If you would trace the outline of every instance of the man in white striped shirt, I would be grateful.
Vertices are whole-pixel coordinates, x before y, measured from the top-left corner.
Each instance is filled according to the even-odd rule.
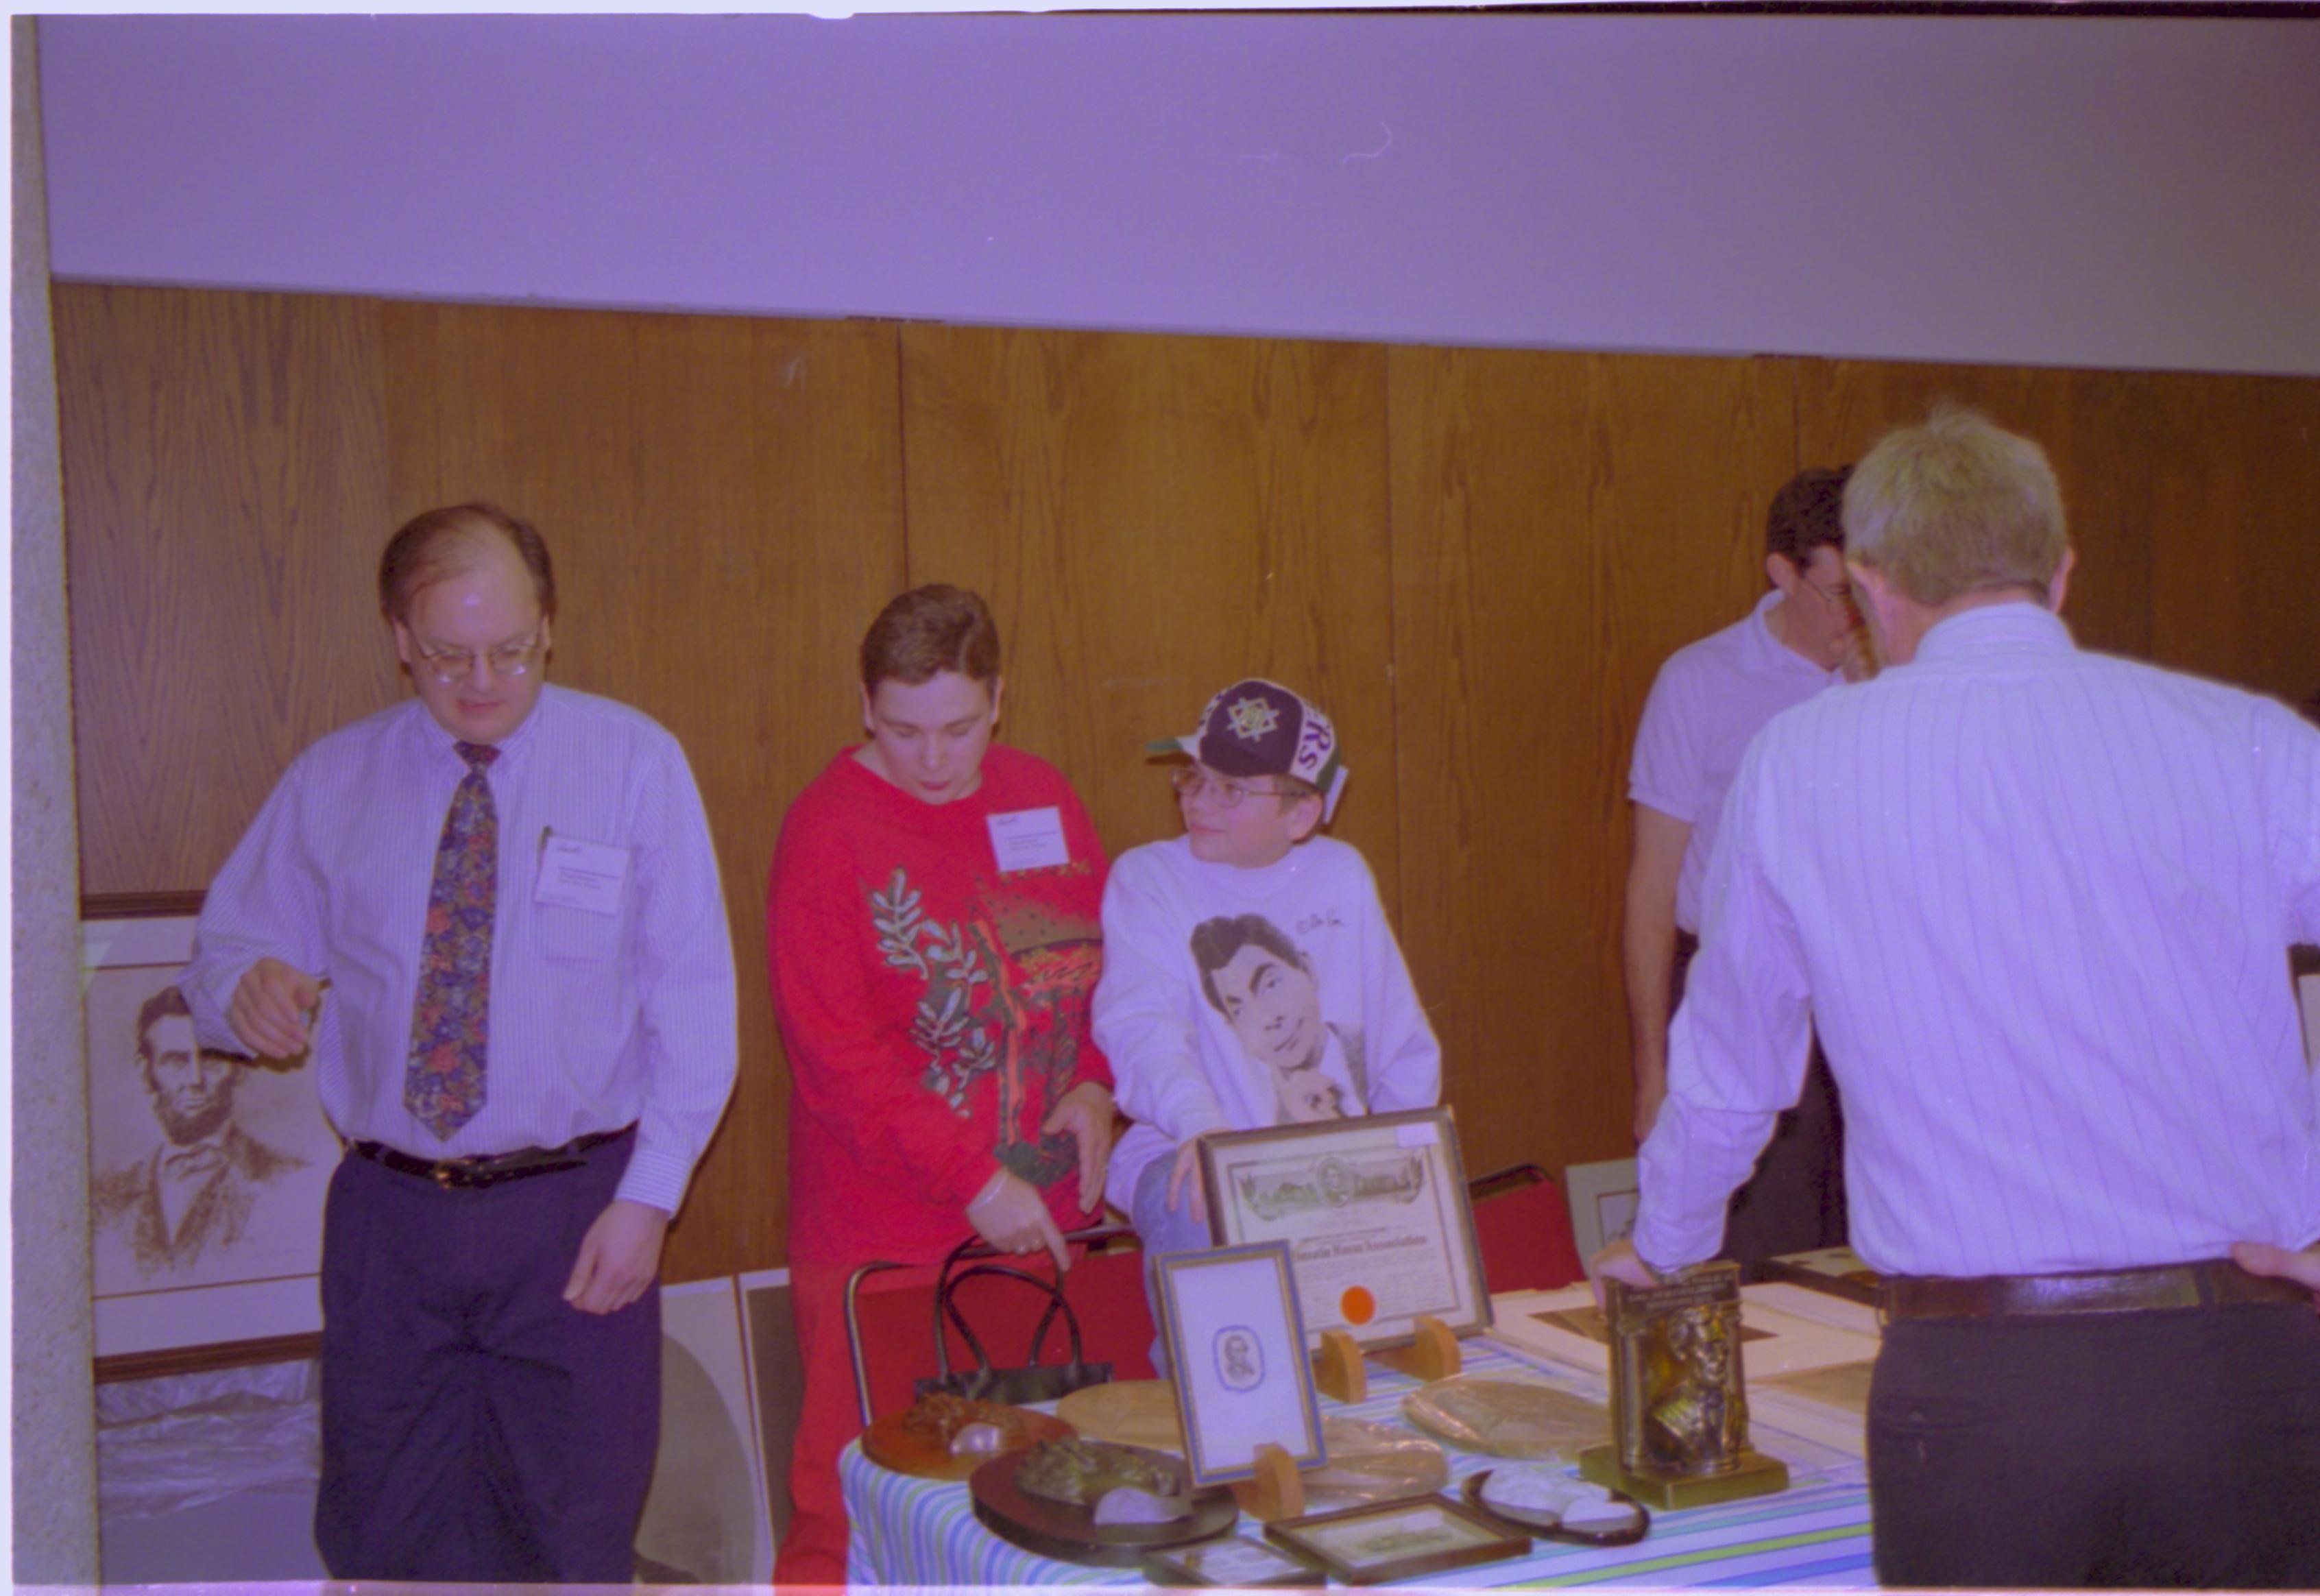
[[[552,567],[537,530],[491,505],[470,504],[421,514],[390,540],[378,572],[382,608],[417,696],[322,739],[295,759],[210,890],[182,985],[204,1046],[285,1057],[313,1048],[324,1109],[348,1145],[327,1198],[322,1260],[323,1459],[315,1537],[336,1579],[627,1583],[659,1427],[658,1259],[664,1232],[730,1093],[736,1070],[735,990],[727,916],[703,812],[683,753],[666,731],[633,709],[542,684],[555,603]]]
[[[1642,1203],[1633,1239],[1598,1255],[1596,1272],[1642,1285],[1715,1254],[1725,1202],[1797,1088],[1816,1024],[1845,1100],[1853,1245],[1888,1279],[1870,1419],[1870,1473],[1879,1577],[1895,1585],[2320,1585],[2320,1323],[2305,1292],[2230,1262],[2235,1241],[2304,1249],[2320,1239],[2320,1114],[2286,977],[2287,946],[2320,936],[2320,734],[2276,701],[2076,648],[2057,614],[2072,566],[2055,479],[2038,447],[1963,412],[1888,436],[1858,467],[1844,499],[1849,567],[1888,669],[1776,717],[1745,756],[1712,859],[1702,950],[1672,1033],[1669,1100],[1642,1153]],[[2279,1254],[2250,1252],[2271,1274],[2288,1272]]]

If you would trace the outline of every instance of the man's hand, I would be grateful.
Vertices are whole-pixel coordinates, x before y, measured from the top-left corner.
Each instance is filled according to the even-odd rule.
[[[617,1198],[596,1218],[585,1237],[563,1296],[575,1309],[594,1314],[610,1314],[635,1301],[654,1282],[669,1216],[655,1206]]]
[[[1100,1207],[1112,1141],[1113,1099],[1110,1091],[1097,1082],[1083,1082],[1063,1095],[1040,1128],[1045,1135],[1068,1134],[1076,1140],[1079,1155],[1079,1193],[1083,1212]]]
[[[247,970],[236,986],[226,1017],[238,1038],[254,1055],[273,1058],[294,1058],[308,1048],[311,1020],[321,1001],[322,980],[274,957],[261,957]]]
[[[1662,1283],[1644,1263],[1630,1240],[1623,1238],[1602,1248],[1588,1259],[1587,1269],[1599,1310],[1604,1306],[1604,1293],[1601,1283],[1605,1278],[1615,1279],[1632,1286],[1647,1290]]]
[[[2315,1311],[2320,1311],[2320,1248],[2295,1251],[2265,1243],[2243,1242],[2233,1246],[2231,1254],[2237,1265],[2252,1274],[2286,1279],[2313,1290]]]
[[[1181,1143],[1173,1165],[1166,1194],[1166,1204],[1173,1212],[1184,1205],[1179,1196],[1189,1199],[1190,1216],[1195,1223],[1205,1224],[1208,1219],[1203,1185],[1199,1176],[1199,1148],[1202,1138],[1196,1136]]]
[[[1647,1078],[1638,1070],[1634,1132],[1638,1147],[1648,1139],[1665,1099],[1666,1084],[1663,1062],[1661,1074]]]
[[[1053,1256],[1059,1274],[1068,1268],[1067,1248],[1040,1192],[1020,1177],[1003,1168],[985,1189],[965,1211],[967,1220],[992,1247],[1016,1255],[1029,1254],[1044,1245]]]

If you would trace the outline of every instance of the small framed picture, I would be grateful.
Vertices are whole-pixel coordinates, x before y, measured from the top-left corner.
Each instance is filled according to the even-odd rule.
[[[1429,1496],[1398,1500],[1354,1509],[1277,1521],[1266,1526],[1265,1535],[1349,1585],[1417,1581],[1431,1573],[1521,1556],[1531,1547],[1529,1536],[1443,1496]]]
[[[1200,1142],[1201,1173],[1213,1242],[1221,1247],[1280,1240],[1291,1247],[1303,1327],[1316,1347],[1324,1331],[1343,1330],[1365,1350],[1409,1345],[1420,1316],[1438,1319],[1461,1337],[1489,1328],[1492,1314],[1453,1114],[1446,1107],[1214,1134]]]
[[[1300,1468],[1326,1462],[1326,1450],[1287,1245],[1276,1243],[1165,1256],[1156,1260],[1155,1287],[1175,1380],[1174,1390],[1192,1482],[1200,1487],[1252,1477],[1259,1447],[1278,1445]]]
[[[1627,1238],[1633,1230],[1639,1202],[1639,1183],[1636,1160],[1631,1158],[1567,1166],[1564,1182],[1572,1213],[1574,1240],[1581,1260],[1590,1258],[1605,1246]]]
[[[1239,1536],[1165,1551],[1147,1553],[1143,1559],[1144,1571],[1155,1584],[1174,1586],[1205,1586],[1245,1589],[1272,1587],[1310,1587],[1317,1582],[1317,1571],[1304,1562],[1248,1536]]]

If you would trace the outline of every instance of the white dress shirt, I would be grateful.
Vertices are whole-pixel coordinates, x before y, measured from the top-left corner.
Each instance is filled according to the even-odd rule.
[[[237,983],[257,958],[268,956],[329,980],[313,1041],[322,1106],[340,1133],[434,1159],[553,1146],[637,1121],[639,1135],[619,1194],[674,1213],[730,1092],[737,1067],[735,975],[717,866],[698,793],[676,740],[644,714],[607,700],[548,686],[487,771],[499,825],[485,1104],[447,1140],[440,1138],[403,1105],[403,1087],[434,855],[452,795],[468,767],[421,703],[412,699],[321,739],[295,760],[209,891],[182,984],[204,1046],[245,1053],[225,1017]],[[612,911],[537,901],[543,857],[550,836],[616,848],[626,870]]]
[[[2285,961],[2288,944],[2320,937],[2320,734],[2271,699],[2076,648],[2059,619],[2026,602],[1970,609],[1934,626],[1910,664],[1820,696],[1775,719],[1750,748],[1731,793],[1711,869],[1702,949],[1671,1032],[1670,1099],[1643,1151],[1637,1251],[1669,1267],[1714,1255],[1728,1193],[1745,1179],[1778,1111],[1796,1100],[1815,1021],[1844,1099],[1853,1246],[1883,1273],[1956,1276],[2128,1267],[2220,1256],[2240,1238],[2300,1247],[2320,1236],[2320,1104],[2301,1050]]]

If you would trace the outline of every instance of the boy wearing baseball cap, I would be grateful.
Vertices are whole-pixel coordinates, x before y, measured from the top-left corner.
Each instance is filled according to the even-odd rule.
[[[1105,1195],[1134,1219],[1148,1257],[1210,1245],[1197,1166],[1197,1141],[1210,1132],[1432,1106],[1439,1095],[1439,1052],[1364,859],[1352,846],[1315,833],[1331,818],[1347,776],[1329,717],[1288,687],[1252,677],[1216,694],[1194,733],[1150,745],[1192,757],[1171,773],[1186,830],[1182,837],[1130,849],[1115,861],[1101,904],[1106,963],[1092,1003],[1093,1035],[1113,1066],[1119,1107],[1136,1121],[1113,1152]]]

